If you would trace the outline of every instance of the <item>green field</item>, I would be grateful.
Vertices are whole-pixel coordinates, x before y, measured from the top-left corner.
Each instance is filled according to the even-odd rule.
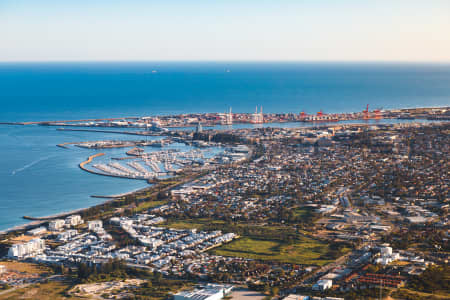
[[[320,266],[331,262],[331,260],[321,259],[321,256],[326,254],[329,249],[327,244],[307,237],[303,237],[298,241],[290,245],[284,244],[282,242],[278,241],[261,240],[248,237],[244,237],[242,238],[210,251],[216,255],[229,256],[233,256],[263,260],[272,260],[297,264],[314,265]]]
[[[263,260],[271,260],[289,263],[320,266],[333,261],[329,256],[330,249],[329,244],[307,236],[303,231],[299,230],[296,232],[291,228],[284,226],[276,225],[236,224],[232,225],[222,220],[213,220],[205,218],[169,221],[168,224],[162,226],[181,229],[190,229],[207,230],[218,229],[239,234],[242,238],[209,251],[216,255],[240,257]],[[287,243],[283,236],[287,234],[292,237],[291,242]],[[350,250],[344,247],[342,254]],[[309,213],[306,209],[303,213],[307,214]]]
[[[293,212],[295,217],[306,218],[310,217],[313,213],[313,210],[310,208],[303,207],[301,208],[295,208]]]
[[[193,220],[182,220],[172,221],[165,225],[162,226],[167,227],[178,229],[189,229],[208,230],[207,226],[221,225],[225,224],[225,221],[220,220],[200,219],[197,219]]]
[[[167,201],[147,201],[140,204],[134,210],[135,212],[139,212],[152,208],[166,204],[167,204]]]

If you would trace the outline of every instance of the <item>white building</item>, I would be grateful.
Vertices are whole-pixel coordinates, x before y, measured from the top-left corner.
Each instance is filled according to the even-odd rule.
[[[220,300],[232,291],[233,286],[229,285],[212,284],[208,284],[202,288],[191,291],[182,291],[174,295],[174,300]]]
[[[50,231],[59,231],[64,227],[65,223],[65,221],[61,219],[57,219],[49,222],[49,226],[48,227]]]
[[[103,225],[101,220],[96,220],[92,221],[88,221],[88,229],[94,231],[98,230],[103,228]]]
[[[323,280],[319,280],[314,286],[313,284],[313,290],[316,290],[323,291],[332,287],[332,280],[328,279],[321,279]]]
[[[390,247],[384,247],[380,248],[381,255],[384,256],[388,256],[392,255],[393,251],[392,253],[392,248]]]
[[[394,261],[399,259],[401,258],[398,252],[393,252],[391,247],[386,246],[380,248],[380,257],[375,259],[375,263],[378,264],[387,265]]]
[[[310,297],[308,296],[292,294],[289,295],[282,299],[285,300],[310,300]]]
[[[6,267],[4,265],[0,265],[0,274],[2,274],[6,272]]]
[[[43,253],[43,252],[45,248],[45,241],[39,238],[35,238],[37,239],[33,239],[26,243],[18,244],[11,246],[8,252],[9,257],[18,259],[23,258],[30,257]]]
[[[411,217],[406,217],[406,220],[411,223],[416,224],[426,223],[429,219],[422,216],[409,216]]]
[[[26,234],[32,236],[37,236],[45,233],[47,229],[45,228],[47,227],[40,226],[42,227],[35,228],[28,231],[27,232]]]
[[[69,226],[76,226],[84,223],[80,215],[70,215],[72,216],[68,216],[65,220],[65,224]]]
[[[144,245],[145,246],[149,247],[153,249],[155,249],[159,246],[164,244],[164,241],[163,241],[159,239],[143,237],[139,239],[140,243]]]
[[[64,232],[63,232],[58,235],[57,238],[58,241],[67,241],[71,239],[77,235],[78,233],[78,231],[76,230],[69,230]]]
[[[376,264],[387,265],[391,263],[393,261],[391,257],[379,257],[381,258],[376,258],[375,261]]]

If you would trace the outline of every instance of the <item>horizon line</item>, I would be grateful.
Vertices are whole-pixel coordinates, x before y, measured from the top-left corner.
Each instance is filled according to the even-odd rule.
[[[0,64],[27,63],[333,63],[340,64],[338,63],[375,64],[450,64],[450,60],[436,61],[432,60],[430,61],[422,60],[418,61],[412,60],[220,60],[222,59],[214,60],[168,60],[164,59],[160,60],[149,60],[145,59],[141,60],[136,59],[126,60],[92,60],[89,59],[85,60],[0,60]]]

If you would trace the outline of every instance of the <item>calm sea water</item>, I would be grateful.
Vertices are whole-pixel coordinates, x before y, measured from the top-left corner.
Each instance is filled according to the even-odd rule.
[[[44,120],[74,117],[102,117],[149,114],[196,112],[223,112],[231,105],[236,112],[253,112],[256,105],[263,105],[265,112],[315,112],[321,109],[325,112],[362,111],[368,102],[372,108],[389,108],[444,105],[450,102],[450,65],[388,64],[310,64],[266,63],[262,64],[224,63],[91,63],[66,64],[55,63],[51,64],[0,64],[0,97],[2,104],[0,121],[12,121],[36,119]]]
[[[390,108],[450,105],[450,65],[400,64],[377,64],[237,63],[144,63],[10,64],[2,63],[0,67],[0,121],[54,120],[99,117],[112,117],[183,113],[190,112],[223,112],[231,106],[234,112],[253,112],[256,105],[262,105],[265,112],[298,112],[302,110],[312,113],[321,109],[325,112],[350,112],[363,110],[368,102],[372,108]],[[92,175],[79,169],[77,164],[96,151],[85,149],[64,149],[54,146],[59,143],[101,139],[136,138],[102,133],[68,132],[58,132],[53,127],[0,125],[0,230],[24,223],[23,215],[42,216],[97,204],[101,200],[88,197],[93,194],[108,195],[126,192],[146,186],[145,182]],[[112,155],[122,153],[123,149],[110,149],[108,153]]]

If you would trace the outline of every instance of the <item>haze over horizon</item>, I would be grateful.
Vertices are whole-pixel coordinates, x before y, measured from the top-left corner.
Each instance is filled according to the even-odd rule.
[[[418,0],[342,1],[323,0],[315,1],[278,0],[214,1],[199,0],[189,1],[176,0],[162,1],[125,0],[59,1],[2,0],[0,4],[0,62],[33,61],[376,61],[423,62],[450,62],[450,0],[422,1]]]

